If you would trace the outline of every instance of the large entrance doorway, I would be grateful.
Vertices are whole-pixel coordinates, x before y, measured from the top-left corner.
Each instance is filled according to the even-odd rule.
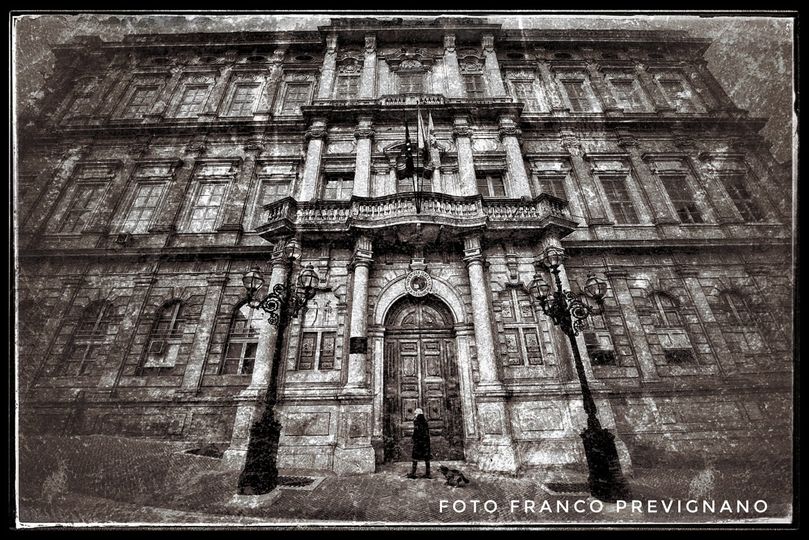
[[[452,314],[442,302],[428,296],[423,298],[405,297],[391,307],[385,322],[386,329],[384,367],[384,461],[410,461],[412,450],[413,414],[417,408],[423,409],[429,425],[431,440],[431,448],[434,460],[460,460],[464,459],[463,444],[463,428]]]

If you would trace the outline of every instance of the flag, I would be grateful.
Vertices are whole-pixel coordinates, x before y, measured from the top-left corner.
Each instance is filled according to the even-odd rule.
[[[419,131],[419,154],[422,158],[424,163],[423,170],[423,174],[424,178],[428,179],[432,178],[434,169],[434,163],[430,141],[432,140],[433,134],[433,123],[431,114],[428,110],[428,124],[425,125],[420,110],[418,115]]]
[[[410,138],[409,127],[405,118],[405,145],[399,156],[397,157],[396,166],[397,178],[402,179],[408,178],[412,176],[414,172],[413,155],[412,142]]]

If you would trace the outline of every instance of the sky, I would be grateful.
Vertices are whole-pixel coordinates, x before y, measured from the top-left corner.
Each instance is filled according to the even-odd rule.
[[[447,16],[484,16],[489,22],[502,24],[505,29],[533,28],[538,29],[595,29],[684,30],[694,37],[704,37],[713,40],[705,55],[709,68],[735,103],[755,117],[764,117],[769,119],[761,133],[770,144],[774,155],[780,163],[792,158],[794,126],[793,71],[793,21],[790,17],[666,15],[544,14],[506,13],[487,14],[448,12]],[[328,24],[330,17],[346,17],[344,13],[250,14],[230,14],[225,13],[155,13],[138,15],[101,13],[18,15],[12,18],[17,112],[35,110],[45,80],[52,74],[54,59],[49,47],[68,41],[75,35],[96,35],[107,41],[117,41],[130,33],[167,33],[241,31],[308,30]],[[386,18],[409,15],[385,12],[365,15]],[[432,13],[420,16],[437,16]]]

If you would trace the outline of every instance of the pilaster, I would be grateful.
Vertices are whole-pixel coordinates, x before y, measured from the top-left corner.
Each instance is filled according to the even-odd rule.
[[[482,46],[484,58],[484,65],[489,93],[491,97],[506,97],[506,92],[502,77],[502,73],[499,66],[494,47],[494,36],[491,34],[484,34],[482,37]]]
[[[461,195],[473,195],[477,194],[477,185],[476,176],[473,159],[473,155],[471,142],[472,130],[469,123],[469,119],[465,116],[459,116],[454,118],[453,133],[457,148],[458,159],[459,177],[461,189]]]
[[[455,44],[456,40],[455,34],[446,34],[444,37],[444,63],[446,87],[446,96],[450,98],[461,98],[465,96],[465,88],[461,77]]]
[[[574,173],[579,185],[585,205],[586,216],[588,225],[595,225],[606,224],[610,222],[597,187],[588,167],[584,160],[581,143],[571,131],[562,131],[560,134],[561,146],[569,153]]]
[[[366,197],[370,197],[371,177],[371,160],[373,136],[375,132],[373,128],[372,119],[369,117],[361,117],[354,133],[357,142],[356,151],[355,174],[353,188],[353,193],[355,196]]]
[[[325,119],[313,119],[312,123],[304,136],[308,142],[302,181],[298,187],[298,191],[296,199],[299,201],[309,201],[315,199],[319,178],[321,162],[324,144],[326,139],[326,123]]]
[[[362,71],[359,86],[358,98],[363,99],[370,99],[375,97],[376,70],[377,64],[377,59],[376,36],[371,34],[365,36],[364,58]]]
[[[642,158],[637,139],[625,131],[618,131],[618,145],[628,152],[632,168],[636,175],[650,205],[653,213],[653,222],[658,225],[680,224],[679,220],[666,202],[663,186],[651,173],[647,165]]]
[[[519,140],[522,133],[514,117],[504,116],[500,118],[499,135],[506,151],[507,164],[510,180],[511,194],[513,198],[531,197],[531,188],[524,162]]]
[[[320,77],[320,81],[317,94],[317,99],[328,99],[332,96],[334,82],[336,74],[336,61],[338,46],[338,38],[336,33],[330,33],[326,38],[326,47]]]

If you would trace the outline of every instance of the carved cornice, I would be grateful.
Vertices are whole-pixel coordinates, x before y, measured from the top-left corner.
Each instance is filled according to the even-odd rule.
[[[372,139],[375,135],[375,131],[373,127],[367,126],[361,126],[356,128],[354,132],[354,138],[359,139],[365,138]]]

